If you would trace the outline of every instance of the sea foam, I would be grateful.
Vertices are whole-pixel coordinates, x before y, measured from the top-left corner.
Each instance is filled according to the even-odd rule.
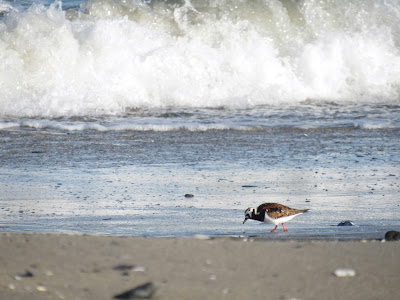
[[[262,105],[298,104],[309,99],[339,103],[400,103],[400,4],[396,1],[355,0],[344,3],[340,1],[323,2],[308,0],[296,2],[288,1],[159,1],[87,0],[77,9],[63,10],[61,0],[47,7],[35,3],[28,9],[13,10],[8,7],[0,21],[0,117],[46,117],[121,114],[132,108],[195,107],[212,107],[246,108]]]

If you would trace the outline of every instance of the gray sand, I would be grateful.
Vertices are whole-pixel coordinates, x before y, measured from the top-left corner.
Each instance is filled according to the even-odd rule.
[[[203,240],[198,238],[150,238],[59,235],[36,234],[32,235],[5,233],[0,235],[0,299],[110,299],[114,296],[149,281],[154,283],[157,289],[152,299],[369,299],[395,299],[400,293],[400,242],[362,241],[279,241],[221,238]],[[340,268],[348,268],[355,271],[355,276],[345,277],[337,277],[333,272]],[[27,270],[32,273],[33,277],[22,277]]]

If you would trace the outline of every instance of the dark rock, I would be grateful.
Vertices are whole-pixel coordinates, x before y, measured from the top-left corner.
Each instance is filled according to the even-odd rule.
[[[337,226],[354,226],[354,223],[352,221],[346,220],[348,221],[343,221],[338,224]]]
[[[192,198],[195,196],[192,194],[185,194],[184,197],[188,198]]]
[[[33,277],[34,276],[32,272],[30,270],[26,270],[25,273],[19,275],[19,276],[24,277]]]
[[[388,241],[400,241],[400,232],[398,231],[388,231],[385,235],[385,240]]]
[[[124,292],[115,296],[114,295],[114,299],[150,299],[154,293],[156,289],[154,284],[151,282],[149,282],[142,285],[136,287],[130,290]]]
[[[34,277],[34,275],[31,271],[27,270],[26,269],[25,273],[16,275],[13,277],[17,280],[22,280],[22,278],[25,278]]]
[[[258,186],[252,185],[244,185],[241,187],[246,188],[255,188]]]
[[[133,269],[134,267],[134,265],[129,265],[121,264],[123,265],[118,265],[112,268],[115,270],[120,271],[128,271]]]

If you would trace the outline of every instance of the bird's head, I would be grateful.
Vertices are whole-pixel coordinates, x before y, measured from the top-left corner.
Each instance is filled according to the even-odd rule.
[[[251,207],[250,206],[247,210],[246,208],[245,214],[245,218],[243,222],[243,225],[248,219],[252,219],[256,212],[256,209]]]

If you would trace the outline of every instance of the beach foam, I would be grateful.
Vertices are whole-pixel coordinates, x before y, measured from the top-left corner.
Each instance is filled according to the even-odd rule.
[[[19,117],[45,117],[120,114],[132,108],[193,107],[217,107],[246,108],[263,105],[298,104],[309,99],[339,103],[399,103],[400,65],[400,5],[393,1],[352,0],[347,3],[306,1],[295,3],[288,1],[195,1],[132,2],[112,0],[86,0],[77,10],[62,10],[62,1],[57,1],[48,7],[36,4],[25,10],[9,10],[0,21],[0,116]]]

